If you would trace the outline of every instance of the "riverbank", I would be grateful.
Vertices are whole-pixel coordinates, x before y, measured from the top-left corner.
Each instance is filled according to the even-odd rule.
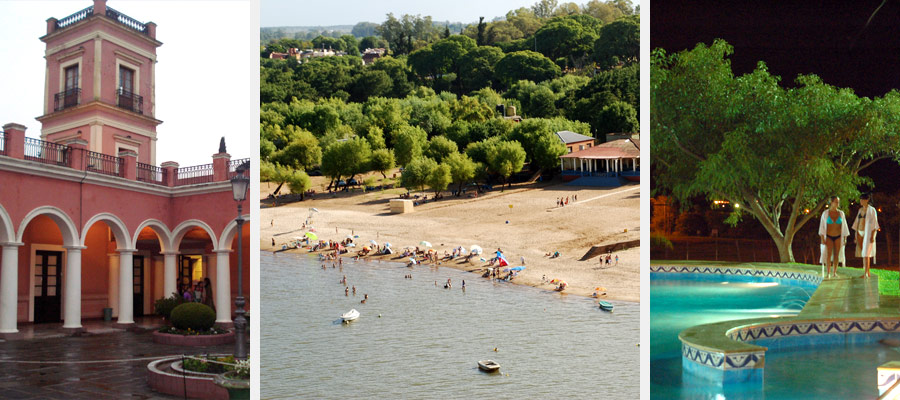
[[[351,234],[358,246],[346,255],[352,256],[372,239],[381,244],[389,242],[396,251],[428,240],[440,256],[458,246],[480,245],[485,251],[484,258],[490,259],[497,248],[502,249],[511,266],[523,265],[520,258],[525,257],[525,269],[512,282],[549,290],[554,287],[548,280],[561,279],[569,284],[565,293],[589,297],[599,286],[606,294],[601,298],[638,302],[640,297],[639,247],[613,253],[613,263],[608,266],[599,262],[599,258],[579,261],[592,245],[614,243],[639,238],[639,186],[632,185],[615,188],[586,188],[561,185],[515,187],[502,193],[498,189],[476,199],[451,197],[417,206],[413,213],[390,215],[388,201],[397,197],[399,190],[318,195],[316,199],[261,210],[261,251],[281,250],[282,244],[304,235],[303,224],[309,217],[319,239],[341,241]],[[488,265],[474,257],[471,262],[448,261],[439,265],[479,273]],[[366,257],[372,260],[403,261],[395,255]],[[569,196],[569,206],[555,207],[556,198]],[[261,197],[265,198],[273,187],[263,182]],[[557,251],[561,256],[552,259],[544,255]],[[290,252],[307,252],[305,248]]]

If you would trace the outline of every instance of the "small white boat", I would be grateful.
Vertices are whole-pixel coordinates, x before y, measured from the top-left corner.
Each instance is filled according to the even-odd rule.
[[[499,364],[492,360],[482,360],[478,362],[478,366],[480,370],[487,372],[497,372],[500,368]]]
[[[360,314],[357,310],[353,309],[341,315],[343,322],[349,322],[357,319],[360,315]]]

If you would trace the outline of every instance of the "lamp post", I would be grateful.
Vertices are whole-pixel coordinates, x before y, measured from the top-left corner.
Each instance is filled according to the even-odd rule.
[[[236,220],[237,226],[238,268],[238,294],[235,300],[235,304],[236,308],[234,321],[236,345],[235,346],[235,359],[240,360],[245,360],[249,357],[245,341],[247,321],[244,315],[245,299],[243,295],[243,276],[242,271],[243,267],[242,246],[242,227],[244,220],[242,217],[242,205],[247,193],[250,180],[242,171],[236,171],[238,172],[231,180],[233,192],[233,198],[237,203],[238,215]]]

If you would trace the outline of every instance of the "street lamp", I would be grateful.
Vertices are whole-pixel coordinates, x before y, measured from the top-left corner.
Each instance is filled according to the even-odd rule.
[[[245,341],[247,320],[244,316],[245,299],[243,295],[243,276],[242,271],[243,267],[242,246],[242,227],[244,220],[242,217],[242,202],[245,200],[250,181],[249,177],[245,176],[241,169],[231,180],[234,200],[237,202],[238,215],[236,220],[237,226],[238,268],[238,294],[235,300],[236,314],[234,321],[236,345],[235,346],[235,359],[240,360],[245,360],[249,357]]]

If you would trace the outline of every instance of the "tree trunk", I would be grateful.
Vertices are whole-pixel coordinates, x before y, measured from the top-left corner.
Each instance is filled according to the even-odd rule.
[[[779,262],[783,263],[787,263],[794,262],[794,258],[791,246],[792,246],[793,236],[791,235],[790,237],[786,237],[781,240],[775,240],[776,248],[778,249],[780,261]]]

